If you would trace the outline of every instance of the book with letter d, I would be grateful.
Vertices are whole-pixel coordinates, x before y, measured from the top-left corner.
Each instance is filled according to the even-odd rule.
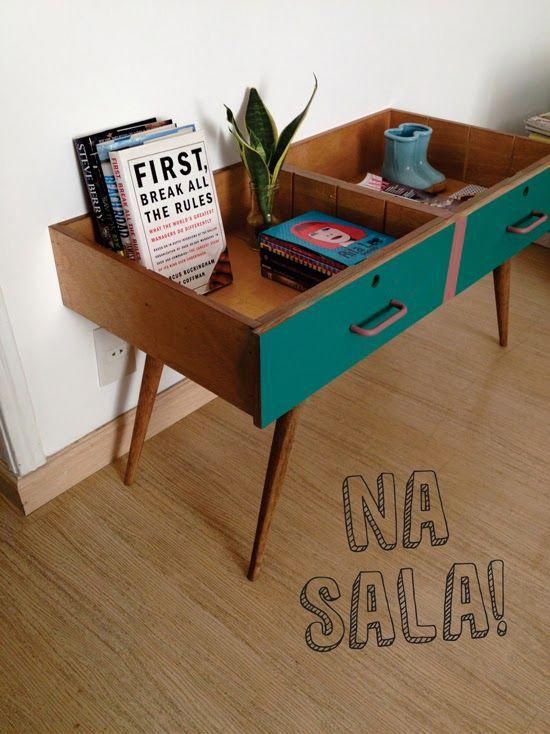
[[[230,283],[232,278],[225,237],[212,172],[209,164],[203,132],[186,132],[165,137],[140,146],[110,152],[112,166],[131,240],[143,265],[201,294]]]

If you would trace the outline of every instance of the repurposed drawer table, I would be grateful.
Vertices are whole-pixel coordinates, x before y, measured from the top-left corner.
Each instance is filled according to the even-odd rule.
[[[511,257],[550,228],[550,156],[545,144],[520,137],[391,109],[385,110],[293,145],[281,179],[280,204],[285,218],[315,208],[396,236],[394,243],[360,265],[348,269],[302,294],[261,277],[257,253],[252,252],[239,235],[249,204],[245,172],[239,164],[216,172],[216,183],[234,271],[234,284],[203,297],[95,244],[90,218],[85,216],[50,227],[63,304],[143,350],[147,355],[125,480],[129,485],[133,481],[164,363],[251,415],[258,428],[276,422],[248,576],[253,580],[259,573],[271,520],[284,479],[299,405],[310,395],[465,288],[493,271],[500,345],[507,343]],[[433,129],[429,161],[447,175],[450,191],[472,182],[488,189],[453,212],[367,190],[357,185],[367,171],[378,172],[383,160],[383,131],[406,120],[428,123]]]

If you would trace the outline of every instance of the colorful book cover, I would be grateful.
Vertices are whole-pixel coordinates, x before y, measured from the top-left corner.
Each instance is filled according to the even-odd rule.
[[[316,211],[310,211],[292,219],[267,229],[264,234],[271,237],[294,244],[304,249],[318,254],[347,266],[358,264],[371,255],[394,241],[393,237],[347,221]]]
[[[180,132],[195,132],[195,124],[177,127],[175,123],[168,122],[164,125],[154,128],[104,141],[97,144],[97,152],[111,204],[123,249],[126,255],[132,259],[139,259],[139,255],[130,237],[128,227],[119,194],[110,159],[110,152],[144,144],[150,140]]]
[[[204,133],[200,132],[175,134],[139,146],[111,152],[110,157],[130,235],[135,240],[143,265],[201,294],[231,283],[232,276],[212,170],[208,158]]]
[[[142,129],[148,124],[156,123],[156,118],[147,118],[149,119],[127,125],[111,128],[95,133],[77,138],[73,142],[78,159],[90,202],[93,223],[96,237],[99,243],[114,250],[121,250],[122,248],[105,183],[102,174],[96,148],[97,144],[101,141]]]

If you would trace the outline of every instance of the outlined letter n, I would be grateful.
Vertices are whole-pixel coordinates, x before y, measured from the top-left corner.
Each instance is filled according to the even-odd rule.
[[[351,550],[355,552],[360,552],[367,549],[369,541],[368,535],[370,527],[380,547],[385,550],[391,550],[396,547],[397,537],[396,500],[395,479],[392,473],[383,473],[378,476],[377,483],[377,498],[374,497],[362,476],[351,476],[346,478],[343,484],[343,496],[344,516],[348,543]]]

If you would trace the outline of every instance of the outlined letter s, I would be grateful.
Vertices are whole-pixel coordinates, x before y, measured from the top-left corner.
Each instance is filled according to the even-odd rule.
[[[345,628],[343,620],[339,613],[330,606],[329,602],[339,599],[341,595],[337,582],[329,577],[314,577],[305,584],[300,595],[300,602],[303,607],[318,617],[319,621],[311,622],[305,630],[305,643],[313,650],[317,652],[328,652],[336,648],[344,638]]]

